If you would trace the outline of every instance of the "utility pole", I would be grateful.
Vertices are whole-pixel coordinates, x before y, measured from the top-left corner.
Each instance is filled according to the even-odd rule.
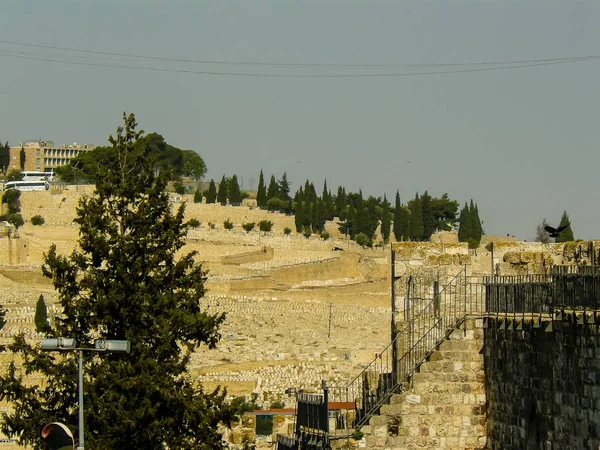
[[[328,334],[328,338],[331,338],[332,317],[332,303],[329,303],[329,321]]]

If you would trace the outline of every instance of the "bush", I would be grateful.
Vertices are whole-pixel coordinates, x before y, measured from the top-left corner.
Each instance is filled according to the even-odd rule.
[[[32,225],[36,226],[43,225],[45,222],[44,218],[40,215],[36,215],[32,217],[31,220]]]
[[[250,401],[246,401],[246,399],[244,396],[236,397],[229,403],[233,411],[236,416],[241,417],[245,412],[249,412],[260,409],[256,402],[258,398],[258,394],[252,393]]]
[[[174,183],[174,189],[176,193],[182,195],[186,193],[185,187],[182,182],[179,181]]]
[[[20,170],[14,169],[13,169],[7,173],[6,180],[9,181],[20,181],[23,179],[23,175]]]
[[[282,200],[276,197],[272,198],[267,201],[267,210],[271,211],[286,212],[290,210],[291,210],[291,206],[290,202]]]
[[[255,225],[255,222],[252,222],[248,223],[244,223],[243,222],[242,227],[247,233],[253,230]]]
[[[311,237],[312,233],[312,231],[310,227],[305,227],[304,232],[303,234],[306,239],[309,239]]]
[[[208,225],[210,229],[215,229],[215,224],[214,224],[211,222],[209,222]]]
[[[4,193],[2,197],[2,203],[5,204],[14,204],[18,202],[20,197],[21,193],[18,189],[9,189],[4,192]]]
[[[320,235],[323,240],[328,240],[330,238],[330,234],[326,231],[322,231]]]
[[[17,228],[22,227],[20,226],[24,225],[24,221],[20,213],[11,213],[0,216],[0,220],[6,221],[8,222]]]
[[[191,218],[187,223],[190,228],[196,228],[200,227],[201,223],[198,219],[194,218]]]
[[[233,229],[234,225],[229,219],[228,219],[223,222],[223,225],[226,230],[230,230]]]
[[[372,247],[372,242],[370,238],[364,233],[358,233],[355,238],[355,242],[363,247]]]
[[[291,234],[292,231],[289,227],[285,227],[283,231],[286,236]]]
[[[279,400],[275,400],[277,401],[273,401],[270,406],[270,409],[281,409],[285,408],[285,403]]]
[[[272,229],[273,222],[266,220],[261,220],[259,223],[259,229],[266,234],[266,232],[270,232]]]
[[[194,203],[202,203],[203,199],[203,196],[199,189],[197,189],[194,194],[194,198],[193,199]]]

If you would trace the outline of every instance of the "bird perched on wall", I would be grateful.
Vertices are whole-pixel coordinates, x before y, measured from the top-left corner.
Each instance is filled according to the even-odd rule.
[[[549,237],[554,238],[558,237],[560,233],[566,229],[570,224],[570,222],[565,225],[561,226],[557,228],[554,228],[550,226],[545,226],[544,229],[549,233]]]

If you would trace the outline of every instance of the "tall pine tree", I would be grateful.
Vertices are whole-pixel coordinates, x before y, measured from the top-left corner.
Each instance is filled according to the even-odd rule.
[[[267,189],[266,198],[267,203],[270,200],[274,198],[278,198],[278,185],[274,176],[272,175],[271,174],[269,185]]]
[[[423,232],[422,240],[426,241],[430,239],[431,235],[436,231],[436,221],[433,213],[432,206],[432,198],[426,190],[421,197],[422,212]]]
[[[410,239],[413,241],[418,241],[422,240],[424,231],[422,212],[422,207],[421,200],[418,193],[416,193],[415,198],[409,203],[410,215]]]
[[[395,203],[393,221],[393,233],[395,238],[398,243],[403,240],[401,213],[402,204],[401,204],[399,191],[397,191],[395,199]]]
[[[568,214],[565,209],[562,215],[561,220],[559,224],[559,228],[567,225],[566,229],[561,232],[557,238],[555,238],[555,242],[569,242],[575,240],[574,235],[570,223],[570,219]]]
[[[460,213],[459,220],[458,236],[459,242],[467,242],[471,239],[473,235],[472,224],[473,222],[470,216],[470,211],[469,207],[466,202],[463,208]]]
[[[384,244],[389,242],[391,222],[389,206],[390,207],[385,194],[384,195],[382,207],[381,229],[381,233]]]
[[[241,204],[243,197],[239,184],[238,177],[234,174],[228,181],[228,196],[230,203],[235,204]]]
[[[227,180],[226,179],[224,174],[219,184],[219,188],[217,196],[217,200],[220,204],[224,206],[227,204],[228,192]]]
[[[188,367],[192,353],[202,345],[213,348],[219,340],[219,329],[225,318],[222,313],[210,314],[202,300],[205,291],[206,273],[196,261],[194,252],[181,254],[187,231],[184,203],[174,211],[166,191],[168,179],[165,170],[157,174],[148,147],[142,140],[133,115],[124,115],[125,125],[117,129],[116,137],[110,137],[112,158],[107,165],[99,166],[96,189],[92,195],[81,198],[74,222],[79,225],[79,245],[67,256],[59,255],[54,244],[45,255],[42,268],[57,290],[62,312],[46,335],[76,338],[78,347],[93,348],[95,339],[128,339],[132,350],[127,355],[83,353],[86,447],[111,450],[132,448],[149,450],[172,449],[221,449],[225,446],[217,426],[233,419],[223,391],[207,392],[189,377]],[[19,334],[9,348],[22,359],[22,370],[12,362],[0,379],[1,399],[13,403],[14,409],[5,416],[1,427],[4,434],[17,437],[19,445],[45,448],[40,431],[41,423],[62,422],[78,435],[77,385],[78,353],[48,354]],[[35,374],[45,379],[46,383],[33,385],[24,381],[23,373]]]
[[[262,169],[261,169],[260,173],[256,201],[257,199],[257,206],[260,208],[266,208],[267,198],[266,188]]]
[[[215,203],[217,198],[217,192],[216,185],[213,178],[210,181],[208,190],[205,195],[206,197],[206,202],[209,203]]]

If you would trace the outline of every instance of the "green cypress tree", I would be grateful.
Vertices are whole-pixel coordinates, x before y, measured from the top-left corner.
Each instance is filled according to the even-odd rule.
[[[357,233],[356,232],[356,210],[353,204],[350,200],[348,203],[348,211],[347,218],[346,222],[348,230],[348,233],[351,239],[353,240]]]
[[[79,227],[78,246],[68,256],[59,255],[54,244],[45,255],[42,270],[55,286],[63,313],[46,335],[75,338],[79,348],[94,348],[94,339],[128,339],[131,345],[130,354],[84,353],[86,447],[100,449],[221,449],[225,446],[217,426],[231,420],[233,416],[225,401],[225,392],[220,389],[210,392],[190,379],[188,369],[190,355],[201,346],[214,347],[220,338],[219,329],[224,321],[224,314],[210,314],[202,300],[205,291],[206,273],[196,261],[194,252],[180,254],[186,242],[185,203],[174,211],[166,191],[169,176],[162,170],[156,176],[154,162],[136,126],[134,115],[124,116],[125,123],[110,140],[112,160],[107,165],[99,167],[95,193],[81,198],[74,221]],[[22,358],[22,370],[11,362],[0,378],[0,390],[4,399],[12,403],[14,409],[3,417],[2,432],[10,436],[16,436],[21,446],[45,448],[39,425],[61,421],[78,435],[77,386],[78,361],[77,352],[68,352],[59,357],[51,356],[19,334],[10,348]],[[25,385],[21,372],[34,374],[47,380],[41,386]]]
[[[317,233],[321,231],[319,227],[320,208],[319,207],[319,199],[316,199],[312,205],[311,220],[311,224],[313,233]]]
[[[287,178],[287,174],[284,170],[282,177],[277,183],[277,194],[276,196],[282,200],[288,202],[292,200],[289,194],[290,190],[290,184]]]
[[[44,333],[49,331],[49,326],[47,313],[47,309],[44,298],[41,293],[36,304],[36,308],[34,317],[34,321],[37,333]]]
[[[22,171],[25,170],[26,154],[26,153],[23,146],[21,146],[21,149],[19,155],[20,167]]]
[[[385,193],[384,195],[382,207],[381,232],[382,237],[384,244],[389,242],[391,222],[390,213],[389,209],[390,205],[387,199]]]
[[[430,239],[431,235],[436,231],[436,221],[431,206],[432,198],[426,190],[421,197],[422,211],[423,233],[422,240],[426,241]]]
[[[395,238],[398,243],[403,240],[402,228],[401,211],[402,206],[401,204],[399,191],[397,191],[395,199],[395,203],[393,221],[393,233]]]
[[[347,207],[347,201],[345,189],[341,186],[339,186],[337,192],[337,194],[335,198],[335,214],[339,217],[340,213]]]
[[[483,234],[483,231],[477,205],[471,200],[469,210],[469,214],[471,221],[472,235],[471,237],[475,244],[479,245]]]
[[[561,232],[557,238],[555,238],[555,242],[566,242],[575,241],[574,234],[571,227],[570,223],[570,219],[568,214],[565,209],[562,216],[558,228],[562,227],[567,225],[566,229]]]
[[[267,202],[272,199],[278,197],[278,186],[275,177],[271,174],[270,182],[267,190],[266,199]]]
[[[262,209],[266,208],[267,197],[266,188],[262,169],[261,169],[260,173],[256,201],[257,199],[257,206]]]
[[[421,200],[418,193],[416,193],[415,197],[409,204],[409,208],[411,212],[410,219],[410,239],[413,241],[418,241],[422,240],[424,231],[422,212],[422,207]]]
[[[466,202],[463,208],[460,213],[459,220],[458,236],[459,242],[467,242],[471,239],[473,235],[472,224],[472,220],[470,216],[470,211],[469,207]]]
[[[242,192],[241,192],[237,175],[234,174],[228,181],[228,194],[229,202],[233,204],[241,204],[243,197]]]
[[[299,201],[295,203],[295,224],[296,230],[299,234],[304,228],[304,224],[305,216],[304,212],[303,203],[302,201]]]
[[[410,224],[411,212],[408,207],[403,205],[400,210],[400,225],[402,240],[405,241],[410,241]]]
[[[228,194],[227,189],[227,181],[225,176],[224,174],[219,184],[218,192],[217,196],[217,200],[221,205],[225,206],[227,203]]]
[[[216,185],[213,178],[210,181],[208,190],[206,194],[206,202],[214,204],[216,202],[217,196],[217,192]]]
[[[198,187],[194,193],[194,195],[193,199],[194,203],[202,203],[203,197],[202,193]]]

